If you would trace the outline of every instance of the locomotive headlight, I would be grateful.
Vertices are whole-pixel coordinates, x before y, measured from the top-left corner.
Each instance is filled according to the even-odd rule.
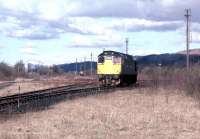
[[[113,75],[114,79],[118,79],[119,77],[119,75],[114,75],[114,77]]]
[[[100,74],[98,77],[99,77],[99,79],[103,78],[103,75]]]

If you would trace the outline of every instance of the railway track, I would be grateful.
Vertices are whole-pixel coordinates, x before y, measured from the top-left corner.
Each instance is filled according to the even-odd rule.
[[[9,113],[18,112],[31,111],[36,108],[36,109],[41,108],[45,108],[53,104],[63,100],[66,99],[70,99],[77,96],[85,96],[102,92],[106,92],[115,89],[115,87],[100,87],[92,83],[88,84],[81,84],[77,85],[72,84],[70,85],[53,88],[35,91],[19,94],[12,95],[10,96],[0,97],[0,114],[3,113]],[[121,89],[128,89],[140,87],[143,87],[148,83],[143,80],[139,80],[135,85],[126,87],[122,87]]]
[[[89,84],[90,85],[71,85],[54,88],[29,92],[26,93],[13,95],[4,97],[0,97],[0,114],[3,113],[10,113],[22,111],[28,111],[33,109],[34,108],[42,107],[46,107],[52,104],[67,98],[72,98],[76,96],[84,96],[86,95],[98,93],[112,88],[114,87],[101,87]]]

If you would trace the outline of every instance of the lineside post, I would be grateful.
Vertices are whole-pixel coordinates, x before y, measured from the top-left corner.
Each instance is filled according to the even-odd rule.
[[[126,45],[126,54],[128,54],[128,47],[129,39],[127,37],[125,41]]]
[[[186,53],[187,57],[186,55],[186,61],[187,71],[189,71],[190,67],[190,63],[189,56],[190,54],[189,53],[190,39],[190,28],[191,14],[191,9],[187,9],[185,10],[186,12],[185,16],[186,18],[186,45],[187,55]]]
[[[75,74],[77,77],[77,57],[76,60],[76,70]]]
[[[84,73],[83,73],[85,77],[86,75],[86,57],[84,57]]]
[[[18,95],[18,109],[20,106],[20,99],[19,101],[20,97],[19,98],[21,88],[19,84],[18,88],[18,92],[19,90]]]
[[[92,56],[93,56],[91,52],[91,76],[92,76],[93,65],[92,64],[93,57]]]

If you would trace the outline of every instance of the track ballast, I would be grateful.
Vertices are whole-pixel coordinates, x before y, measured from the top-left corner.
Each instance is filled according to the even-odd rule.
[[[65,86],[53,88],[42,90],[34,91],[21,94],[17,94],[9,96],[4,97],[0,97],[0,113],[9,113],[23,111],[29,111],[33,109],[31,108],[45,107],[64,99],[68,99],[72,98],[76,96],[84,96],[97,93],[111,89],[112,87],[103,87],[91,85],[84,85],[80,86],[74,85],[69,85]]]

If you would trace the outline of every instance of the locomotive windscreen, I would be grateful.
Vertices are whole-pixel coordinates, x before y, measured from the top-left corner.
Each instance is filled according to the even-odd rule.
[[[121,62],[121,57],[113,57],[113,64],[120,64]]]
[[[99,56],[98,59],[98,63],[104,63],[104,57],[103,56]]]

